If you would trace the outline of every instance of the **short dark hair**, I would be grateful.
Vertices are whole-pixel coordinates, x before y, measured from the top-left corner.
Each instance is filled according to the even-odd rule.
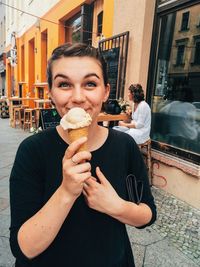
[[[84,56],[93,58],[99,61],[101,66],[104,80],[105,87],[108,83],[107,70],[107,66],[106,62],[103,57],[100,53],[98,49],[86,44],[82,43],[75,43],[73,44],[67,43],[61,45],[54,49],[50,58],[48,61],[47,68],[47,80],[49,88],[50,90],[52,87],[52,64],[54,61],[63,57],[84,57]]]
[[[141,84],[131,84],[128,89],[129,89],[131,93],[133,96],[133,101],[136,103],[138,103],[144,100],[144,92],[142,87]]]

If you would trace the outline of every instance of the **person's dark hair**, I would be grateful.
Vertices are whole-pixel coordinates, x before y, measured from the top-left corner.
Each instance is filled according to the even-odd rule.
[[[129,89],[129,90],[133,96],[133,101],[136,103],[138,103],[144,100],[144,92],[142,86],[139,84],[131,84],[128,89]]]
[[[50,58],[48,61],[47,68],[47,80],[49,88],[50,90],[52,87],[52,65],[54,61],[59,59],[63,57],[90,57],[95,59],[98,60],[101,66],[104,80],[105,87],[108,83],[107,70],[107,65],[103,57],[100,53],[98,49],[86,44],[82,43],[75,43],[73,44],[67,43],[64,44],[54,49]]]

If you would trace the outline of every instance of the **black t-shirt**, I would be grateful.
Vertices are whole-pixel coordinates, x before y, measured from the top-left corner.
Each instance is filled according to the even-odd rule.
[[[60,185],[62,180],[62,159],[68,146],[61,138],[55,128],[53,128],[27,138],[19,146],[10,178],[11,223],[10,232],[10,243],[13,254],[16,258],[16,267],[56,267],[54,266],[64,267],[133,267],[134,263],[131,248],[126,230],[125,225],[117,220],[107,215],[94,210],[88,207],[82,195],[76,200],[56,237],[52,243],[43,253],[31,260],[27,259],[21,251],[17,241],[17,233],[22,224],[36,213],[48,200]],[[104,144],[97,150],[92,152],[91,164],[93,177],[95,173],[96,166],[99,166],[104,174],[121,198],[128,200],[126,185],[125,180],[128,174],[134,174],[138,179],[143,180],[144,188],[142,202],[146,203],[152,210],[153,216],[149,225],[155,220],[156,214],[156,209],[150,189],[145,165],[138,147],[132,138],[126,134],[110,129],[108,137]]]

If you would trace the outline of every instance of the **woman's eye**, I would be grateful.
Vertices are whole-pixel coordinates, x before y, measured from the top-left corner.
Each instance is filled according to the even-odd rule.
[[[61,82],[58,84],[58,88],[59,87],[63,88],[70,87],[70,84],[66,82]]]
[[[87,82],[86,85],[88,87],[96,87],[97,86],[95,82]]]

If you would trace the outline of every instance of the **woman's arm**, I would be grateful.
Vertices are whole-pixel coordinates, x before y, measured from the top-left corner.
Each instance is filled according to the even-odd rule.
[[[134,112],[137,113],[137,120],[135,120],[134,125],[135,123],[135,128],[139,129],[144,127],[146,123],[146,121],[151,120],[151,111],[149,105],[144,101],[142,101],[138,106],[136,111]]]
[[[142,203],[138,205],[134,203],[124,200],[120,198],[112,186],[103,174],[97,166],[96,173],[99,179],[100,183],[99,183],[92,179],[88,179],[84,184],[84,188],[83,192],[86,198],[89,207],[104,213],[126,224],[138,227],[148,224],[152,218],[152,212],[150,208],[146,204]]]
[[[53,241],[61,227],[71,208],[75,200],[72,196],[66,194],[62,188],[63,187],[59,187],[46,204],[32,217],[24,223],[21,227],[18,232],[18,242],[21,249],[25,256],[30,259],[35,257],[45,250]]]
[[[86,138],[83,138],[76,141],[69,146],[64,155],[63,160],[63,179],[61,184],[59,187],[47,202],[40,210],[23,224],[20,228],[18,232],[18,242],[21,250],[26,257],[31,259],[35,257],[44,251],[53,241],[60,229],[70,210],[78,196],[81,194],[83,187],[83,182],[91,176],[90,169],[91,168],[90,163],[85,161],[91,159],[91,154],[86,151],[75,153],[79,148],[86,140]],[[71,160],[72,156],[76,162],[81,164],[75,165]]]
[[[128,128],[137,128],[135,126],[135,122],[133,121],[129,122],[119,121],[118,125],[120,126],[124,126]]]

